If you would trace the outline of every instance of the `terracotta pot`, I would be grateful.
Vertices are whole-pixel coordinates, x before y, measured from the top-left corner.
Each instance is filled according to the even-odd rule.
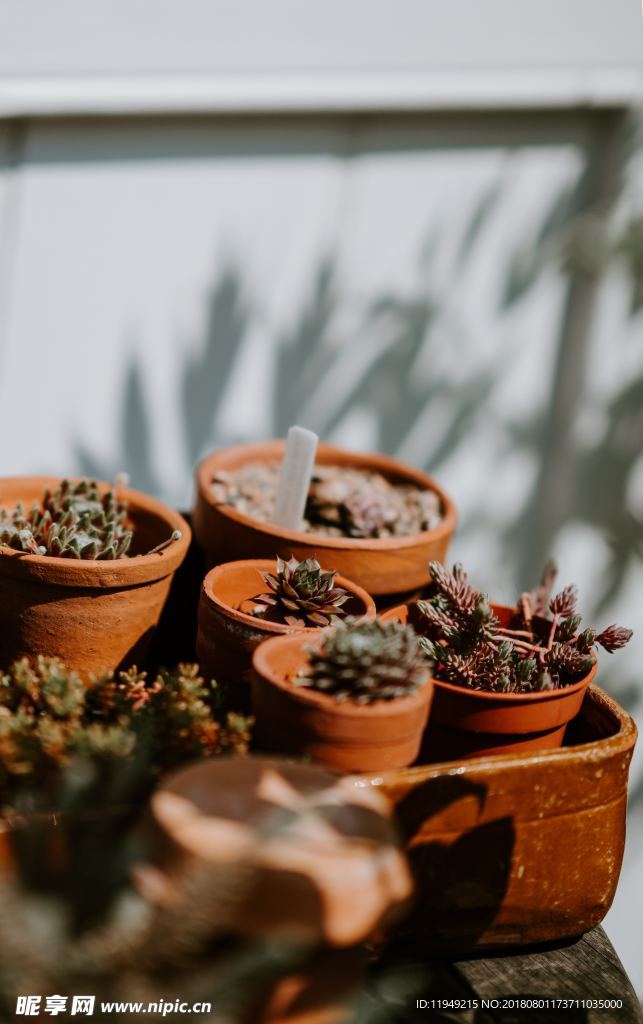
[[[539,693],[518,694],[490,693],[457,686],[434,679],[435,691],[430,724],[423,739],[422,762],[427,763],[511,752],[535,751],[561,747],[568,723],[578,714],[588,686],[594,679],[597,669],[596,661],[590,672],[579,681],[565,688]],[[390,610],[382,618],[413,623],[415,606],[407,604]],[[515,608],[495,604],[491,608],[505,626],[517,612]]]
[[[232,934],[279,939],[308,949],[353,948],[407,909],[412,886],[405,856],[400,852],[389,801],[369,785],[361,791],[351,783],[316,766],[249,757],[206,760],[176,772],[152,796],[142,838],[147,863],[138,866],[134,879],[141,893],[159,908],[158,931],[160,935],[177,916],[189,927],[201,922],[205,937]]]
[[[249,462],[282,461],[285,441],[277,440],[226,448],[207,456],[198,466],[196,480],[197,493],[193,516],[195,536],[205,551],[210,565],[233,559],[288,557],[307,558],[316,556],[324,568],[331,569],[352,580],[375,597],[419,590],[429,584],[428,561],[435,559],[443,561],[456,524],[456,511],[452,502],[427,474],[384,455],[354,453],[325,444],[319,444],[316,460],[318,464],[343,466],[373,470],[381,473],[392,481],[434,490],[440,496],[444,513],[443,519],[435,529],[408,536],[379,539],[340,538],[289,530],[255,520],[230,507],[214,503],[210,485],[217,472],[233,470]]]
[[[124,490],[135,532],[132,557],[110,560],[80,560],[27,554],[0,546],[0,666],[5,667],[18,658],[40,654],[60,657],[68,667],[86,675],[115,669],[142,661],[168,594],[173,575],[185,556],[190,542],[190,528],[180,515],[160,502],[135,490]],[[27,507],[41,499],[45,488],[56,488],[60,479],[44,477],[17,477],[0,480],[0,506],[13,507],[19,500]],[[135,555],[137,551],[145,552],[169,538],[173,530],[181,530],[182,537],[160,553]]]
[[[467,956],[474,950],[560,942],[597,926],[610,908],[617,887],[625,843],[628,771],[637,735],[633,719],[607,694],[594,684],[587,689],[581,711],[568,728],[563,747],[544,751],[510,750],[502,755],[449,761],[360,778],[393,799],[416,881],[416,898],[410,919],[402,926],[411,933],[413,945],[430,954]]]
[[[275,560],[250,560],[225,563],[211,570],[205,578],[201,591],[198,616],[197,656],[205,677],[236,684],[246,680],[251,666],[253,652],[260,642],[272,637],[300,632],[310,635],[317,633],[320,627],[303,628],[262,620],[250,614],[253,597],[267,589],[260,572],[274,572]],[[375,605],[370,595],[347,579],[337,575],[335,585],[343,588],[352,595],[343,607],[350,616],[375,616]]]
[[[252,703],[255,720],[255,738],[259,748],[284,754],[310,757],[315,761],[344,772],[376,771],[410,765],[417,757],[428,715],[433,689],[428,673],[426,683],[410,696],[388,701],[360,704],[350,701],[339,702],[331,696],[307,688],[293,686],[292,681],[307,664],[306,646],[320,643],[322,638],[296,635],[274,638],[257,647],[253,656]]]

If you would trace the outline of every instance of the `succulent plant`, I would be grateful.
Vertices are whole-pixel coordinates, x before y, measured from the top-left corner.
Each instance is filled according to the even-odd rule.
[[[420,646],[433,664],[435,677],[446,682],[486,691],[514,693],[525,693],[563,688],[582,678],[594,665],[593,647],[599,644],[609,653],[626,645],[633,631],[611,625],[600,633],[592,629],[580,630],[581,618],[576,612],[577,588],[571,584],[555,596],[549,597],[558,571],[553,561],[548,563],[539,586],[520,597],[515,615],[507,626],[502,626],[490,607],[487,596],[472,587],[464,570],[457,564],[451,573],[438,562],[430,562],[429,570],[434,590],[431,597],[417,603],[417,628],[421,633]]]
[[[96,481],[85,479],[73,483],[64,478],[55,491],[45,491],[42,503],[35,503],[29,511],[25,511],[19,502],[13,510],[0,510],[0,543],[29,553],[81,559],[112,559],[125,557],[132,541],[132,531],[126,525],[127,503],[119,498],[115,489],[110,489],[101,494]]]
[[[392,700],[410,695],[428,678],[426,661],[418,645],[418,638],[412,627],[379,619],[360,619],[340,623],[324,637],[319,648],[307,648],[309,659],[309,669],[295,680],[296,685],[305,686],[330,695],[341,702],[347,700],[363,703]]]
[[[315,467],[307,500],[306,517],[313,530],[323,529],[339,535],[357,538],[377,538],[395,535],[409,535],[435,526],[441,518],[440,500],[434,491],[403,484],[394,484],[380,473],[367,470],[323,465]]]
[[[323,464],[314,467],[305,510],[304,531],[329,536],[364,538],[379,538],[410,535],[436,526],[443,514],[440,497],[433,490],[391,481],[381,474],[367,469]],[[213,497],[217,503],[232,506],[245,515],[263,522],[270,522],[274,510],[280,467],[278,462],[248,462],[234,471],[218,470],[211,483]]]
[[[72,1019],[140,1024],[142,1006],[146,1021],[178,1024],[192,1008],[201,1024],[252,1024],[274,1018],[275,991],[288,997],[295,983],[294,1005],[311,1021],[305,1006],[313,1004],[314,1019],[337,1020],[337,1000],[342,994],[351,1000],[342,1019],[351,1019],[355,994],[347,982],[366,962],[367,947],[334,949],[284,934],[282,907],[268,899],[274,927],[248,936],[225,927],[232,913],[255,903],[267,886],[261,851],[281,850],[281,892],[288,883],[292,901],[311,888],[312,872],[306,873],[305,864],[313,836],[326,861],[364,865],[367,879],[374,873],[397,884],[382,885],[374,901],[394,903],[399,897],[400,869],[392,855],[390,827],[375,803],[356,802],[350,787],[327,776],[320,787],[305,765],[300,785],[274,763],[256,773],[239,771],[230,763],[227,791],[235,794],[226,814],[198,814],[198,797],[188,827],[208,836],[203,858],[188,855],[169,864],[163,834],[149,829],[153,818],[142,804],[139,828],[116,826],[98,800],[47,820],[20,822],[9,870],[3,860],[0,879],[0,1021],[10,1022],[18,1015]],[[251,809],[245,827],[254,849],[235,864],[236,843],[220,846],[218,859],[207,860],[226,821],[240,829],[236,815],[240,806]],[[318,899],[310,912],[326,935],[327,900]],[[364,993],[365,1015],[358,1013],[361,1024],[371,1020],[372,986]],[[333,893],[341,880],[331,875],[321,881]],[[34,878],[29,868],[36,859],[46,878]],[[334,985],[333,968],[339,967],[339,984]],[[70,993],[92,993],[76,998]]]
[[[176,766],[199,757],[246,752],[249,720],[216,711],[217,687],[205,685],[193,664],[148,677],[134,669],[91,681],[87,686],[58,660],[42,658],[19,661],[0,677],[0,803],[3,828],[0,879],[0,1020],[12,1019],[20,992],[95,992],[98,1016],[101,997],[112,1000],[117,990],[127,1000],[135,991],[144,1002],[158,1000],[159,976],[181,993],[193,983],[211,999],[213,960],[210,947],[217,922],[195,924],[196,909],[182,901],[159,920],[157,905],[139,895],[131,885],[132,868],[140,867],[145,851],[137,825],[159,776]],[[230,957],[222,957],[217,994],[230,982]],[[178,1020],[178,1012],[169,1018],[165,1009],[149,1019]],[[245,989],[252,985],[250,967],[246,976]],[[126,1014],[118,1019],[134,1022],[136,1015]]]
[[[257,603],[252,611],[254,615],[295,626],[327,626],[335,620],[344,616],[343,606],[350,596],[344,588],[334,586],[336,572],[324,571],[316,559],[310,558],[299,562],[294,557],[286,561],[276,557],[276,573],[260,573],[270,590],[251,599]]]
[[[41,504],[36,502],[27,513],[20,502],[12,510],[0,509],[0,544],[28,553],[67,558],[101,560],[127,557],[134,533],[127,524],[127,502],[118,495],[118,485],[101,493],[97,481],[84,478],[75,483],[63,478],[56,491],[45,490]],[[159,551],[181,536],[180,531],[174,531],[169,538],[152,550]]]
[[[77,758],[103,765],[126,760],[140,762],[142,787],[152,784],[157,777],[177,764],[202,756],[212,756],[223,751],[242,753],[247,749],[249,721],[233,712],[221,717],[216,710],[217,684],[206,686],[195,665],[180,665],[173,671],[162,670],[152,679],[136,668],[84,682],[56,658],[38,657],[35,661],[19,660],[0,679],[0,805],[13,806],[26,794],[46,803],[57,793],[66,768]]]

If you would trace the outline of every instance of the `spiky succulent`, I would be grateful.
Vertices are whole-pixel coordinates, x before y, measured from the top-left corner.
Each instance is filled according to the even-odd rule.
[[[101,494],[96,480],[82,479],[75,484],[64,478],[54,492],[46,490],[41,503],[36,503],[26,512],[20,502],[12,510],[0,509],[0,543],[28,553],[80,559],[114,559],[126,556],[131,543],[133,534],[126,524],[127,504],[112,487]]]
[[[253,598],[256,603],[252,613],[261,617],[295,626],[326,626],[345,615],[343,606],[351,596],[344,588],[334,586],[336,573],[332,571],[324,571],[318,561],[312,558],[299,562],[294,557],[286,561],[276,557],[276,573],[261,572],[262,576],[270,590]]]
[[[128,503],[119,493],[118,484],[102,492],[97,481],[84,478],[75,483],[63,478],[56,491],[45,490],[42,501],[34,503],[29,511],[25,511],[20,502],[12,509],[0,509],[0,544],[27,553],[85,560],[109,560],[127,557],[133,538],[133,531],[127,523]],[[181,537],[181,532],[177,530],[148,553],[160,551]]]
[[[386,622],[379,619],[359,619],[340,623],[325,635],[319,648],[308,648],[309,666],[295,681],[296,685],[308,687],[330,695],[340,701],[352,701],[365,704],[408,696],[421,686],[427,678],[427,665],[418,645],[418,638],[413,628],[394,621]]]
[[[609,653],[625,645],[633,632],[613,625],[599,633],[591,629],[580,630],[581,617],[576,614],[577,588],[572,584],[550,599],[557,571],[554,562],[548,562],[539,586],[520,597],[514,618],[503,627],[490,608],[487,596],[474,589],[461,565],[455,565],[452,574],[438,562],[431,562],[429,568],[433,589],[432,595],[415,606],[415,625],[421,634],[420,645],[432,664],[435,677],[443,681],[476,689],[496,692],[523,693],[563,688],[577,681],[591,669],[595,660],[592,648],[599,644]]]

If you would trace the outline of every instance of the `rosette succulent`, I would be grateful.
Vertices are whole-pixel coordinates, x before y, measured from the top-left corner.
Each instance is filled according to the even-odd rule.
[[[420,645],[432,664],[435,677],[443,681],[479,690],[513,693],[525,693],[563,688],[580,679],[590,671],[595,661],[594,648],[598,644],[610,653],[626,645],[633,631],[612,625],[600,632],[589,628],[581,630],[581,618],[576,611],[578,595],[576,585],[569,585],[552,598],[551,593],[558,570],[553,562],[547,564],[539,587],[520,596],[515,615],[504,627],[492,610],[487,597],[472,586],[462,567],[456,564],[451,573],[436,561],[428,565],[434,590],[428,599],[417,603],[416,627],[421,632]]]
[[[262,577],[270,590],[251,599],[256,603],[253,611],[254,615],[295,626],[326,626],[345,615],[343,607],[350,596],[346,590],[335,586],[335,572],[323,570],[318,561],[312,558],[299,562],[295,558],[285,561],[278,557],[276,561],[276,573],[261,572]]]
[[[36,503],[26,511],[20,502],[12,509],[0,509],[0,544],[27,553],[79,559],[106,560],[127,557],[134,534],[127,521],[128,504],[119,494],[118,487],[101,490],[96,480],[82,479],[75,483],[64,478],[55,491],[45,490],[41,503]],[[155,551],[180,538],[180,533],[176,531]]]
[[[352,701],[365,704],[408,696],[421,686],[427,678],[427,663],[418,645],[418,638],[413,628],[394,621],[385,622],[380,619],[360,619],[340,623],[325,636],[319,648],[308,648],[309,668],[295,680],[296,685],[308,687],[330,695],[340,701]]]

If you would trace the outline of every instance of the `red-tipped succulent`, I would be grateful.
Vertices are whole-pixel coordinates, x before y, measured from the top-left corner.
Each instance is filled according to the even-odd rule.
[[[632,636],[631,630],[612,625],[600,632],[589,628],[580,631],[581,618],[576,612],[578,593],[575,585],[569,585],[552,598],[551,592],[557,571],[553,561],[547,564],[540,585],[532,591],[521,595],[514,618],[504,627],[492,610],[487,597],[472,587],[462,566],[456,565],[451,573],[436,561],[429,566],[433,587],[433,595],[417,604],[418,618],[416,628],[423,634],[419,643],[433,664],[435,677],[450,683],[493,692],[524,693],[561,688],[572,684],[590,671],[595,660],[594,647],[598,644],[610,653],[624,646]]]
[[[295,626],[327,626],[345,615],[343,607],[350,595],[345,589],[335,586],[335,571],[323,571],[318,561],[312,558],[299,562],[294,557],[286,561],[278,557],[276,561],[276,573],[261,573],[270,590],[253,598],[255,604],[253,611],[254,615]]]

